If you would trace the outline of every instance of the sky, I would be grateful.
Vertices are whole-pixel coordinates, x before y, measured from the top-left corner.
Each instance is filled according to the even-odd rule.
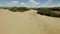
[[[11,7],[15,6],[20,7],[60,7],[60,0],[0,0],[0,7]]]

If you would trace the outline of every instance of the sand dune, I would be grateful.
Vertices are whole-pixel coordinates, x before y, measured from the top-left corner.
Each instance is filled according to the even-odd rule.
[[[32,10],[24,12],[12,12],[8,10],[0,9],[0,34],[60,34],[60,18],[56,18],[45,16],[40,15],[36,14],[37,11],[36,10]]]

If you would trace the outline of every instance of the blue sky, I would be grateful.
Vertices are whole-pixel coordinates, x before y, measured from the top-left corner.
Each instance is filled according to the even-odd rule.
[[[9,7],[16,6],[21,7],[19,6],[26,7],[60,7],[60,0],[0,0],[0,7]]]

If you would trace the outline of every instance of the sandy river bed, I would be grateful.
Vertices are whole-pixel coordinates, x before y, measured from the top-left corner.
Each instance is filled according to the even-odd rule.
[[[0,9],[0,34],[60,34],[60,18],[56,18],[45,16],[40,15],[36,14],[36,10],[32,10],[24,12],[12,12],[8,10]]]

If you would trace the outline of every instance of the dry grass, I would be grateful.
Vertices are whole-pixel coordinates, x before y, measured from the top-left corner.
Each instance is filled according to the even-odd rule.
[[[54,11],[55,13],[60,14],[60,11]]]

